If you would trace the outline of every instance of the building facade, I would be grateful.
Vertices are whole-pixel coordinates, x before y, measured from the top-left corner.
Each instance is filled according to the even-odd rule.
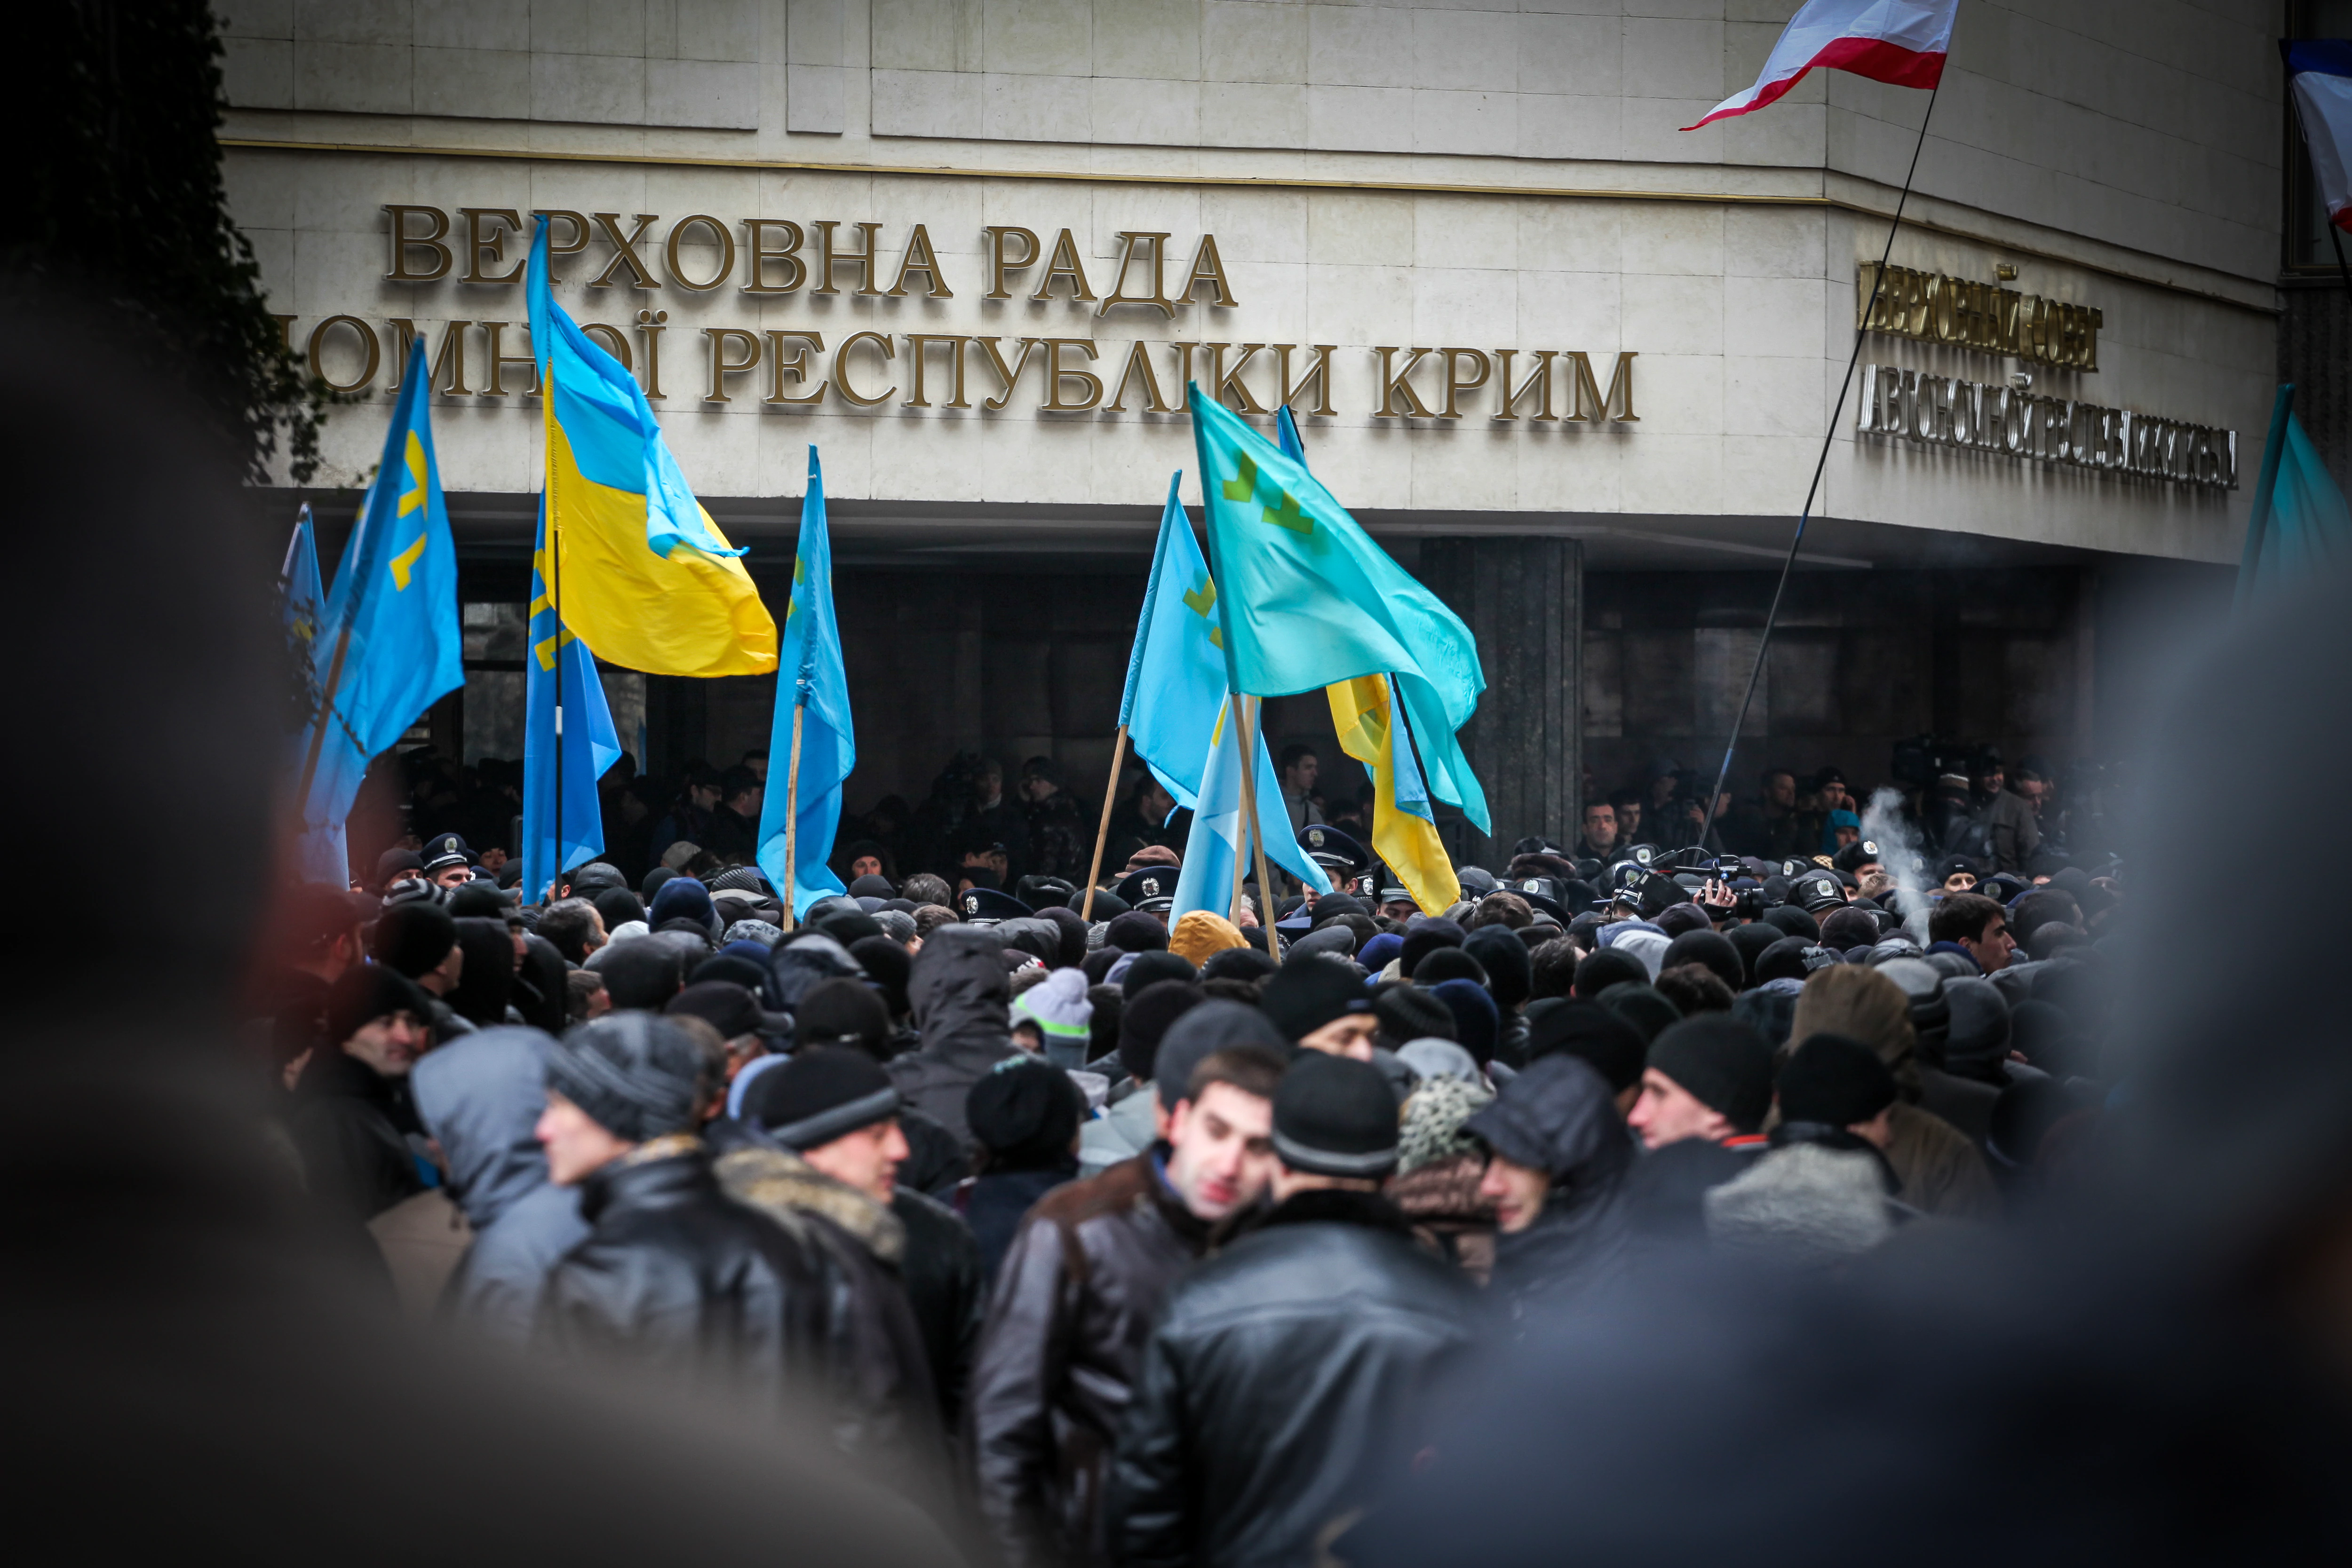
[[[541,450],[521,274],[537,214],[548,214],[559,299],[644,382],[688,478],[780,605],[812,447],[822,455],[861,757],[848,803],[920,796],[950,752],[1055,756],[1085,794],[1099,789],[1154,528],[1173,473],[1197,505],[1186,387],[1262,420],[1287,401],[1328,487],[1477,631],[1490,689],[1468,737],[1502,836],[1570,833],[1584,782],[1617,786],[1662,755],[1713,771],[1827,430],[1836,433],[1738,766],[1839,764],[1857,783],[1883,776],[1893,741],[1925,732],[2068,758],[2112,750],[2149,653],[2229,585],[2280,363],[2290,157],[2273,4],[2157,1],[2120,8],[1965,0],[1888,270],[1876,268],[1929,96],[1823,72],[1762,113],[1681,131],[1753,76],[1795,0],[1578,0],[1359,5],[1254,0],[517,0],[318,5],[223,0],[229,185],[291,344],[353,402],[329,421],[321,513],[347,518],[413,340],[424,340],[478,666],[436,733],[474,758],[520,754],[520,628]],[[652,770],[765,745],[772,683],[651,680],[613,672],[607,685]],[[1329,742],[1319,696],[1269,704],[1270,737]]]

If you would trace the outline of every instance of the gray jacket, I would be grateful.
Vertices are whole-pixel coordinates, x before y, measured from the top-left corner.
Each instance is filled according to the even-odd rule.
[[[454,1040],[420,1059],[412,1073],[412,1092],[420,1120],[443,1150],[451,1192],[476,1232],[473,1242],[444,1290],[439,1311],[518,1344],[530,1338],[546,1275],[555,1262],[588,1235],[576,1189],[551,1185],[533,1129],[546,1103],[545,1064],[551,1040],[539,1030],[501,1026]]]

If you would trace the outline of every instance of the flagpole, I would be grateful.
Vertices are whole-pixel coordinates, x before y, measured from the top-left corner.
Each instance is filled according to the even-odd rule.
[[[1697,843],[1703,850],[1713,826],[1742,729],[1769,653],[1770,641],[1840,423],[1870,319],[1884,286],[1885,277],[1940,89],[1940,78],[1930,95],[1876,272],[1868,303],[1864,306],[1805,500],[1770,602],[1754,663],[1730,730],[1715,784],[1707,799]]]
[[[1097,890],[1117,788],[1120,778],[1128,739],[1128,727],[1122,724],[1118,727],[1109,776],[1099,817],[1097,834],[1081,909],[1082,921],[1091,922],[1091,908]]]
[[[1243,808],[1254,857],[1261,907],[1259,923],[1268,930],[1268,955],[1275,952],[1271,920],[1265,917],[1272,912],[1265,843],[1259,821],[1255,788],[1255,766],[1258,747],[1258,730],[1261,716],[1259,699],[1244,696],[1240,699],[1246,719],[1242,738],[1244,746],[1241,772]],[[1239,875],[1240,841],[1236,842],[1236,872]]]
[[[789,935],[794,928],[794,905],[798,777],[800,769],[805,697],[796,694],[788,767],[784,863],[785,886],[782,890],[782,925],[784,932]]]

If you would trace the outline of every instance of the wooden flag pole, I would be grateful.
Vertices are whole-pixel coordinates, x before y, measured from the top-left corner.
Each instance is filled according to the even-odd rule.
[[[1107,841],[1108,831],[1129,737],[1128,728],[1123,723],[1118,728],[1113,757],[1099,818],[1097,835],[1080,912],[1082,919],[1089,923]]]
[[[306,821],[307,803],[321,753],[324,731],[332,716],[332,704],[340,685],[350,640],[349,615],[338,633],[321,699],[312,723],[312,736],[307,749],[295,799],[299,825]]]
[[[1267,930],[1269,956],[1276,952],[1273,931],[1271,887],[1255,789],[1255,763],[1259,744],[1260,698],[1244,697],[1241,699],[1247,720],[1243,736],[1242,791],[1244,818],[1255,856],[1255,866],[1259,892],[1258,921]],[[1238,867],[1240,844],[1236,844],[1236,860]]]
[[[784,885],[781,890],[782,925],[787,935],[794,929],[794,890],[796,880],[797,780],[800,768],[804,702],[796,701],[793,709],[793,729],[789,758],[787,785],[788,804],[785,831]]]

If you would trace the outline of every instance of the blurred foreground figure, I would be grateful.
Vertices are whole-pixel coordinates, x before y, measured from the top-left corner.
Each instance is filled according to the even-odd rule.
[[[1527,1343],[1469,1385],[1404,1497],[1338,1543],[1343,1560],[1369,1565],[1622,1563],[1960,1564],[2346,1561],[2352,1540],[2352,1031],[2347,1026],[2341,908],[2317,901],[2258,922],[2259,938],[2232,944],[2226,967],[2183,959],[2214,930],[2209,884],[2161,873],[2147,879],[2118,990],[2121,1086],[2076,1183],[2012,1233],[1923,1220],[1846,1268],[1773,1270],[1696,1253],[1657,1260],[1585,1311],[1533,1323]],[[2352,774],[2352,620],[2323,583],[2303,600],[2237,629],[2200,663],[2152,744],[2157,758],[2214,759],[2207,768],[2170,768],[2139,824],[2141,846],[2191,844],[2246,778],[2333,779]]]
[[[436,1562],[958,1562],[957,1552],[924,1518],[826,1456],[825,1445],[722,1399],[685,1402],[615,1374],[582,1378],[425,1339],[403,1327],[350,1206],[303,1203],[286,1137],[267,1121],[275,1056],[243,1056],[224,1025],[273,880],[270,810],[289,738],[271,581],[289,517],[237,488],[233,463],[167,389],[177,382],[90,315],[26,287],[22,319],[0,348],[0,441],[12,480],[4,507],[12,558],[0,583],[0,653],[18,678],[11,711],[17,744],[59,758],[135,758],[135,765],[88,768],[95,833],[38,895],[0,897],[0,1166],[15,1196],[1,1248],[0,1371],[17,1432],[8,1463],[12,1496],[72,1531],[77,1557],[127,1562],[228,1542],[250,1561]],[[19,759],[4,786],[17,821],[34,820],[49,770]],[[236,872],[194,885],[158,873],[194,852]]]

